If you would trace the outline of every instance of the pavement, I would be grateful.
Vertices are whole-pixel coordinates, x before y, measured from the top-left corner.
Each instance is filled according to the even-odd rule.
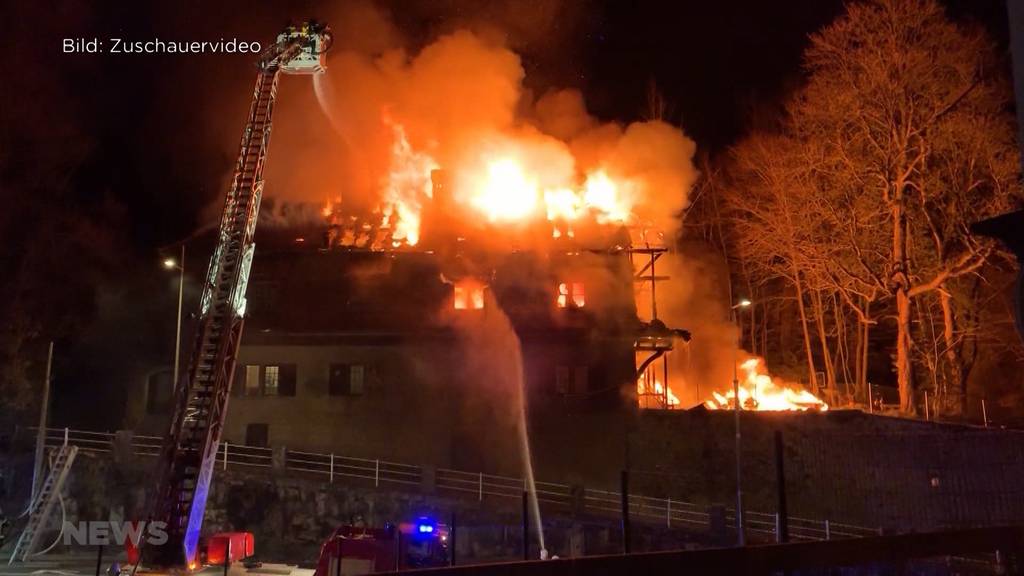
[[[5,557],[0,565],[0,576],[97,576],[97,554],[54,554],[40,557],[23,563],[18,562],[8,565]],[[263,563],[258,567],[247,568],[239,562],[229,568],[227,576],[312,576],[314,570],[285,564]],[[122,576],[132,576],[131,566],[123,565],[124,558],[106,557],[102,560],[99,576],[107,576],[107,571],[112,561],[117,560],[123,563]],[[205,576],[223,576],[224,568],[220,566],[210,566],[193,573]],[[150,570],[143,567],[134,573],[139,576],[159,576],[170,573],[166,571]]]

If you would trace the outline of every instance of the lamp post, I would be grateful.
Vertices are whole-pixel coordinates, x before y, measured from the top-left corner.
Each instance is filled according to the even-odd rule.
[[[178,384],[179,370],[180,348],[182,313],[183,287],[184,283],[185,247],[184,242],[181,246],[181,251],[180,262],[175,262],[174,258],[168,258],[163,261],[164,267],[168,269],[179,269],[179,282],[175,344],[175,349],[172,382],[172,389],[176,388]]]
[[[743,512],[742,483],[741,435],[740,418],[741,403],[740,398],[737,360],[738,350],[741,344],[741,332],[737,331],[737,344],[734,349],[733,370],[734,411],[736,482],[736,495],[735,514],[737,534],[737,546],[744,546],[745,542]],[[731,307],[732,323],[738,327],[737,316],[737,310],[748,308],[751,304],[751,300],[743,299]]]

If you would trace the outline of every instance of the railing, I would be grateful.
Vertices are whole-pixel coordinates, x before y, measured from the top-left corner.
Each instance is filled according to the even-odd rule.
[[[317,475],[331,483],[338,479],[356,480],[374,486],[431,486],[440,492],[455,494],[483,501],[485,497],[520,500],[526,490],[525,479],[481,473],[440,468],[435,469],[390,461],[292,450],[280,450],[281,461],[275,465],[274,449],[222,443],[218,449],[217,464],[223,471],[230,467],[275,468]],[[630,517],[651,524],[661,524],[668,528],[690,526],[709,527],[711,514],[706,507],[676,499],[629,494]],[[620,492],[575,487],[565,484],[536,481],[537,500],[547,505],[571,509],[578,508],[598,514],[617,516],[623,512]],[[789,535],[794,540],[825,540],[879,535],[879,529],[836,522],[788,516]],[[47,427],[45,437],[47,447],[73,444],[86,453],[107,453],[113,450],[115,434]],[[746,531],[773,536],[778,532],[778,515],[745,510]],[[161,450],[163,437],[131,434],[131,447],[134,454],[142,456],[158,456]],[[735,527],[735,509],[724,507],[724,519],[729,527]]]

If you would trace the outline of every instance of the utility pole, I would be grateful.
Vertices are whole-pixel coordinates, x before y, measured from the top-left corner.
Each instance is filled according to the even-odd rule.
[[[176,388],[178,384],[180,361],[180,349],[182,314],[182,309],[185,263],[185,243],[181,244],[181,258],[179,264],[180,275],[179,276],[179,285],[177,309],[177,317],[174,360],[172,390]]]
[[[748,307],[752,304],[749,299],[744,299],[730,308],[733,322],[736,326],[738,335],[734,353],[733,365],[734,417],[735,443],[735,472],[736,492],[735,515],[737,535],[737,546],[745,546],[744,522],[742,490],[742,462],[741,449],[742,445],[740,412],[741,404],[738,375],[738,360],[736,356],[741,344],[742,332],[739,327],[737,310]]]
[[[50,341],[48,349],[47,363],[46,368],[39,422],[36,441],[32,488],[30,500],[30,506],[33,505],[36,498],[42,482],[43,461],[45,453],[45,445],[46,429],[48,421],[48,403],[49,399],[51,375],[54,342]]]
[[[180,260],[176,261],[172,258],[168,258],[163,261],[163,264],[166,269],[177,269],[179,272],[179,278],[175,346],[172,382],[172,390],[177,388],[180,368],[180,348],[182,321],[182,313],[183,291],[185,275],[185,243],[181,243]]]

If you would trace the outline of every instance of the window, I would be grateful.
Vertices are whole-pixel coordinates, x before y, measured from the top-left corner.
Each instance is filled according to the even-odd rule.
[[[556,371],[555,390],[557,394],[565,395],[574,394],[582,394],[588,392],[588,368],[585,366],[577,366],[573,367],[560,365],[556,367]]]
[[[256,365],[247,365],[245,368],[245,396],[256,396],[260,394],[260,366]]]
[[[269,425],[265,423],[251,423],[246,426],[245,443],[246,446],[257,447],[269,447]]]
[[[584,284],[580,282],[563,282],[558,285],[558,294],[557,303],[559,308],[573,307],[580,308],[584,307],[585,303],[585,299]]]
[[[244,396],[295,396],[297,370],[295,364],[264,365],[251,365],[238,366],[236,370],[236,376],[233,391],[244,389]]]
[[[453,304],[455,310],[479,310],[484,308],[484,285],[472,279],[465,279],[459,281],[454,285]]]
[[[568,394],[570,389],[570,368],[567,366],[556,366],[556,392],[559,394]]]
[[[274,396],[278,395],[278,391],[280,378],[280,366],[264,366],[263,389],[264,396]]]
[[[332,364],[330,368],[329,381],[329,394],[332,396],[351,396],[364,394],[365,388],[365,378],[366,370],[364,365],[360,364]]]

